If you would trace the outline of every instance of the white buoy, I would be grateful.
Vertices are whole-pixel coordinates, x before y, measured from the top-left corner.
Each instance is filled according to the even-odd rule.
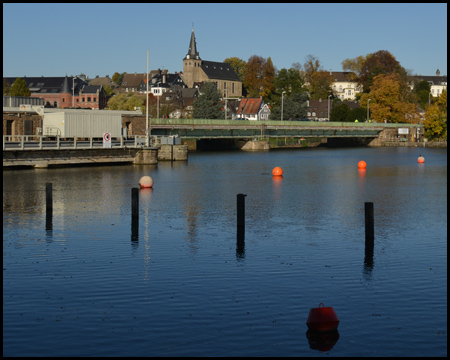
[[[149,176],[144,176],[139,180],[139,184],[141,188],[151,188],[153,185],[153,179]]]

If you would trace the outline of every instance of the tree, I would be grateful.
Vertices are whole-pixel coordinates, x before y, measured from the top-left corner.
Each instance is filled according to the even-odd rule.
[[[303,77],[308,85],[311,85],[313,81],[312,77],[314,73],[315,73],[321,69],[321,67],[320,62],[318,58],[312,55],[307,55],[306,58],[305,62],[303,66]]]
[[[406,84],[406,70],[401,67],[399,62],[396,59],[389,51],[385,50],[380,50],[373,54],[369,54],[366,60],[362,66],[359,78],[359,84],[363,86],[363,93],[369,93],[375,77],[381,74],[389,74],[395,72],[402,76],[402,77]]]
[[[4,95],[9,95],[9,92],[11,88],[11,84],[9,84],[4,78],[3,80],[3,95],[6,96]]]
[[[344,121],[351,122],[355,122],[355,120],[364,121],[368,120],[367,119],[367,109],[361,107],[357,107],[352,109],[351,109],[347,116],[346,120]]]
[[[111,86],[107,85],[104,88],[105,92],[107,96],[111,96],[114,95],[114,91]]]
[[[127,72],[125,72],[121,74],[117,72],[116,71],[112,77],[112,81],[116,83],[119,87],[120,86],[123,80],[123,78],[126,73]]]
[[[333,82],[333,77],[326,71],[321,70],[316,72],[312,74],[311,81],[309,89],[310,91],[310,95],[311,99],[316,99],[314,100],[322,99],[326,99],[332,92],[331,86]]]
[[[401,82],[400,75],[396,73],[391,73],[389,74],[379,74],[373,78],[373,85],[371,86],[371,90],[368,94],[364,93],[361,97],[361,106],[367,109],[367,103],[370,98],[370,117],[378,122],[384,122],[384,120],[396,123],[402,123],[407,122],[407,117],[413,117],[416,113],[414,104],[408,102],[402,101],[401,86]]]
[[[275,77],[275,69],[272,62],[271,58],[265,59],[260,56],[254,55],[249,58],[247,63],[245,75],[245,82],[244,84],[248,91],[250,97],[257,97],[262,96],[267,103],[270,94],[273,89],[273,80]]]
[[[11,87],[9,91],[9,95],[12,96],[23,96],[28,97],[32,94],[26,84],[26,81],[21,78],[17,78]]]
[[[107,106],[107,110],[135,110],[135,107],[140,107],[143,112],[145,111],[144,102],[145,104],[144,97],[131,93],[126,94],[121,94],[114,96],[108,101]]]
[[[223,104],[221,100],[222,95],[217,89],[216,85],[211,82],[205,82],[200,90],[200,94],[193,104],[194,109],[193,114],[193,119],[224,119]]]
[[[335,122],[343,122],[347,121],[347,118],[350,112],[350,109],[347,103],[343,102],[342,103],[335,105],[330,112],[330,121]]]
[[[241,59],[237,57],[230,57],[232,58],[227,58],[222,62],[227,63],[228,63],[235,72],[242,82],[244,82],[246,69],[246,65],[247,65],[246,61]]]
[[[348,59],[343,60],[341,64],[344,72],[350,72],[349,77],[351,78],[348,80],[354,81],[358,80],[361,75],[362,70],[363,66],[366,61],[372,54],[368,53],[365,57],[361,55],[353,59],[348,58]]]
[[[297,69],[293,68],[288,69],[282,68],[284,69],[279,70],[276,75],[273,82],[274,88],[274,92],[280,96],[281,96],[282,91],[286,91],[288,94],[305,92],[306,90],[304,87],[304,81],[301,75]]]
[[[426,111],[425,116],[425,120],[424,124],[425,130],[425,136],[431,140],[438,139],[443,139],[447,140],[447,92],[445,89],[439,97],[437,102],[429,107]]]
[[[308,99],[307,93],[303,91],[304,92],[293,93],[287,96],[283,100],[283,120],[295,119],[298,120],[306,117],[307,111],[306,107],[306,103]],[[272,107],[270,116],[269,117],[270,120],[281,120],[281,105],[277,105]]]
[[[431,86],[426,80],[422,80],[417,82],[414,85],[414,93],[416,97],[416,101],[419,106],[424,110],[429,99],[430,94]]]

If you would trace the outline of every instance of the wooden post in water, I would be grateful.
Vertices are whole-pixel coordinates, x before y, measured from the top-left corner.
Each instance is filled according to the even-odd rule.
[[[238,240],[240,239],[244,239],[245,235],[245,194],[237,194],[237,234]]]
[[[137,188],[132,188],[132,239],[136,239],[138,237],[139,221],[139,189]]]
[[[46,183],[46,230],[52,230],[52,183]]]
[[[365,246],[366,256],[372,254],[373,256],[374,244],[374,212],[373,203],[371,202],[365,202]]]

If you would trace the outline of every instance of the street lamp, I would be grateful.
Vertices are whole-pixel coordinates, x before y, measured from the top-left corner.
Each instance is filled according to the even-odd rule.
[[[149,119],[148,115],[149,101],[149,88],[148,90],[149,82],[149,51],[147,48],[147,79],[146,90],[147,88],[146,95],[146,141],[148,147],[149,145]]]
[[[283,121],[283,104],[284,106],[283,102],[284,100],[283,97],[285,92],[286,94],[286,91],[283,91],[282,94],[282,100],[281,115],[281,121]]]
[[[330,99],[331,95],[329,95],[328,98],[328,121],[330,121]]]
[[[227,89],[224,89],[225,93],[225,121],[227,118]]]
[[[157,117],[159,120],[159,100],[160,94],[159,96],[160,91],[159,84],[162,82],[158,82],[157,85],[157,87],[158,91],[157,89],[158,94],[157,101]]]
[[[367,121],[369,121],[369,103],[371,100],[372,99],[368,99],[367,104]]]
[[[74,92],[75,88],[74,83],[75,77],[73,77],[73,89],[72,104],[72,108],[74,108]]]

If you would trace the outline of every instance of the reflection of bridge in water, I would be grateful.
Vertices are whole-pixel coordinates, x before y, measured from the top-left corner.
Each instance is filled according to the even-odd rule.
[[[225,120],[182,119],[151,119],[150,127],[152,135],[162,136],[177,135],[182,138],[212,139],[223,138],[253,138],[300,137],[351,138],[377,138],[385,130],[390,130],[396,133],[398,128],[412,128],[407,132],[410,134],[418,134],[417,129],[424,127],[420,124],[365,123],[335,122],[295,121],[261,121]]]

